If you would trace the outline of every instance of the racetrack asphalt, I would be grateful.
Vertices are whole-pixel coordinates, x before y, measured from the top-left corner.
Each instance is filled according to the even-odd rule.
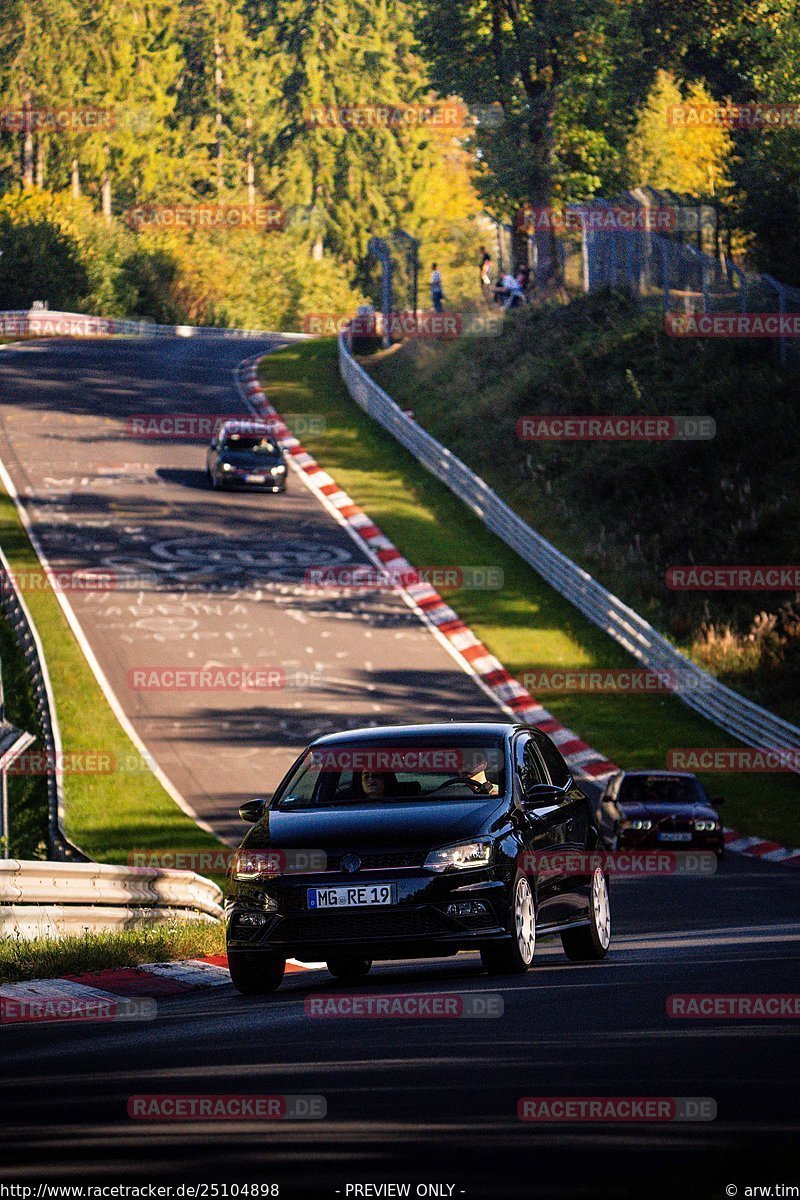
[[[163,338],[146,340],[28,343],[0,356],[0,452],[53,568],[66,574],[99,568],[112,574],[114,589],[71,590],[67,596],[111,687],[150,753],[192,809],[224,840],[236,844],[244,830],[236,809],[243,800],[270,794],[301,749],[317,734],[372,724],[459,719],[504,719],[501,711],[460,667],[396,592],[381,589],[354,593],[307,584],[307,569],[369,562],[359,547],[305,487],[298,474],[290,473],[287,495],[210,490],[205,475],[206,436],[141,437],[133,420],[146,414],[172,422],[174,417],[250,415],[235,386],[234,369],[240,361],[281,344],[264,340]],[[286,686],[246,691],[143,690],[130,673],[140,669],[208,666],[270,669]]]
[[[670,994],[796,994],[800,876],[790,868],[728,857],[713,878],[686,876],[612,882],[614,937],[608,959],[590,966],[568,962],[557,943],[542,943],[528,975],[488,979],[477,956],[376,965],[367,981],[348,989],[321,970],[288,976],[275,997],[243,998],[229,985],[158,1001],[155,1019],[138,1022],[77,1022],[0,1028],[0,1181],[7,1185],[26,1181],[202,1184],[197,1196],[228,1200],[222,1184],[277,1184],[282,1198],[390,1196],[365,1185],[409,1185],[409,1195],[484,1197],[723,1197],[727,1187],[797,1185],[797,1019],[676,1019],[667,1014]],[[307,565],[360,561],[357,547],[293,476],[287,497],[211,493],[204,484],[204,441],[130,439],[125,420],[141,412],[242,412],[232,368],[269,343],[167,341],[29,345],[0,357],[0,451],[55,567],[109,567],[142,587],[70,596],[81,624],[139,734],[191,806],[231,841],[242,831],[234,809],[239,800],[270,790],[297,750],[317,732],[371,721],[496,717],[499,712],[396,596],[386,593],[349,597],[316,593],[302,582]],[[144,1121],[127,1115],[132,1095],[322,1095],[328,1115],[321,1121]],[[520,1122],[516,1103],[523,1097],[701,1097],[716,1102],[715,1120],[634,1124]],[[249,695],[132,691],[127,672],[140,665],[267,665],[316,677],[312,686]],[[500,996],[504,1013],[496,1018],[326,1018],[307,1015],[308,999],[343,994]]]
[[[158,1001],[156,1019],[134,1023],[68,1023],[0,1029],[3,1069],[0,1087],[4,1183],[28,1180],[202,1183],[278,1183],[281,1197],[345,1197],[347,1184],[386,1183],[443,1183],[464,1197],[722,1196],[724,1185],[797,1183],[797,1021],[789,1019],[675,1019],[666,1012],[670,994],[787,994],[796,990],[800,875],[786,868],[739,859],[725,861],[715,878],[678,877],[613,883],[614,940],[602,964],[570,964],[556,942],[542,942],[528,975],[491,979],[481,973],[478,956],[376,965],[365,983],[346,988],[323,971],[289,975],[274,997],[242,997],[229,985]],[[517,1102],[523,1097],[705,1097],[717,1102],[713,1122],[528,1124],[516,1119]],[[328,1115],[322,1121],[144,1121],[127,1116],[131,1096],[301,1095],[325,1097]],[[307,999],[343,995],[501,996],[504,1012],[499,1018],[329,1018],[306,1015]]]

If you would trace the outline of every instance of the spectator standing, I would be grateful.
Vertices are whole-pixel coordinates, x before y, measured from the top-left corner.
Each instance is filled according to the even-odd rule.
[[[480,280],[483,293],[486,299],[490,299],[492,290],[492,260],[488,252],[484,252],[480,268]]]
[[[439,312],[443,311],[443,294],[442,278],[441,274],[436,263],[433,263],[430,284],[430,292],[434,311]]]

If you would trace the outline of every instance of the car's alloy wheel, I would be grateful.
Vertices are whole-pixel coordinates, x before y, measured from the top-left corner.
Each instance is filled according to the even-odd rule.
[[[271,993],[277,990],[284,977],[286,962],[285,958],[273,953],[229,950],[228,955],[228,965],[233,985],[240,993],[250,995],[262,995]]]
[[[589,925],[577,929],[565,931],[562,935],[562,944],[568,958],[574,961],[586,961],[603,959],[606,955],[611,941],[611,921],[610,904],[607,879],[601,868],[596,867],[592,879],[589,912]]]
[[[366,977],[372,967],[372,960],[351,956],[336,956],[328,959],[326,964],[329,971],[335,978],[348,983],[357,983]]]
[[[511,910],[511,918],[512,936],[506,940],[486,946],[481,952],[484,967],[489,974],[514,974],[527,972],[534,957],[536,937],[536,919],[535,904],[529,881],[526,876],[519,874],[514,886]]]

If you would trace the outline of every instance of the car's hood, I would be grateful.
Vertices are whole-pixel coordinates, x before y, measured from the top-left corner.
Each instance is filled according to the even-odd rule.
[[[699,803],[674,803],[654,803],[649,804],[639,803],[623,803],[619,805],[620,815],[628,819],[647,819],[657,822],[673,817],[680,819],[717,819],[717,813],[707,805]]]
[[[288,811],[270,810],[247,837],[245,845],[253,850],[270,846],[277,848],[331,849],[436,847],[474,836],[491,826],[493,817],[500,817],[506,804],[502,798],[493,797],[484,801],[455,801],[433,802],[395,801],[321,809]]]

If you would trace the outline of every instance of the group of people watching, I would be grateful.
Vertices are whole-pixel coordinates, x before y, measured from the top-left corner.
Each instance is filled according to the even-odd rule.
[[[531,271],[527,265],[519,263],[515,273],[500,271],[493,282],[492,260],[488,252],[484,252],[480,268],[481,287],[486,300],[502,305],[506,309],[528,303],[531,280]]]
[[[485,299],[499,305],[506,309],[528,303],[532,285],[530,268],[527,264],[519,263],[514,274],[509,271],[504,272],[501,268],[496,278],[493,278],[493,265],[491,255],[484,251],[480,267],[480,276],[481,288]],[[442,276],[437,263],[433,263],[429,285],[432,305],[435,312],[443,312],[444,294]]]

